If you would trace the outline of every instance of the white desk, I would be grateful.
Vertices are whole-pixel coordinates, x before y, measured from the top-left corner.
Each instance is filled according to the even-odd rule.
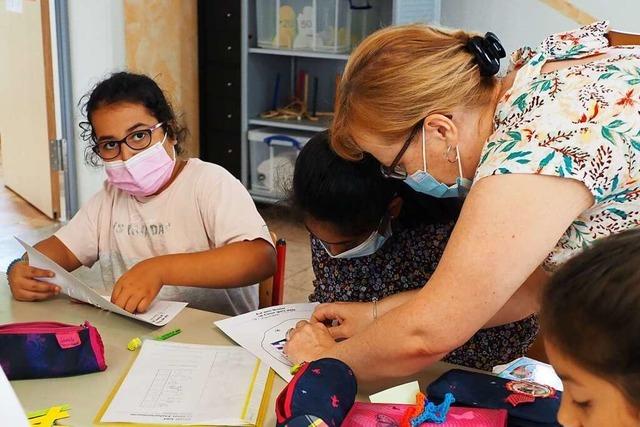
[[[177,342],[217,345],[234,345],[236,344],[214,326],[212,322],[226,317],[219,314],[186,308],[172,322],[160,329],[154,328],[140,322],[86,305],[71,303],[67,297],[59,297],[43,302],[18,302],[13,299],[4,276],[0,276],[0,324],[15,322],[40,321],[55,321],[78,325],[87,320],[98,329],[103,340],[108,368],[103,372],[71,377],[33,380],[23,380],[11,382],[26,412],[61,404],[69,404],[71,417],[62,424],[77,427],[91,426],[98,411],[110,392],[129,366],[136,354],[125,348],[131,338],[147,334],[156,334],[178,328],[183,332],[171,340]],[[423,389],[440,374],[453,366],[442,363],[438,363],[430,368],[417,378]],[[286,384],[280,377],[276,376],[265,426],[272,426],[276,425],[274,406],[275,399]],[[366,400],[367,396],[386,387],[403,383],[411,379],[403,379],[383,384],[372,384],[361,388],[358,400]]]

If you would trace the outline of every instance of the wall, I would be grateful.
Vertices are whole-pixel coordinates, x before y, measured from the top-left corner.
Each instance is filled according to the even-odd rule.
[[[473,0],[443,0],[441,22],[443,26],[473,30],[483,33],[487,31],[495,32],[504,44],[507,52],[511,52],[521,46],[526,44],[535,46],[546,36],[552,33],[576,28],[581,26],[574,21],[564,16],[541,0],[485,0],[481,1]],[[640,22],[637,17],[640,16],[640,0],[617,0],[613,1],[589,0],[571,0],[573,5],[598,19],[610,19],[612,28],[625,31],[640,32]]]
[[[72,91],[73,101],[77,104],[81,99],[94,85],[105,77],[111,72],[125,69],[124,12],[122,0],[68,0],[69,20]],[[74,120],[76,132],[75,138],[76,168],[76,173],[78,185],[78,198],[80,206],[84,205],[100,188],[105,177],[103,168],[97,168],[86,165],[84,159],[87,143],[80,138],[80,133],[77,124],[85,119],[82,115],[79,108],[75,108]]]
[[[144,73],[153,77],[168,95],[178,115],[183,115],[182,121],[188,128],[191,134],[186,143],[187,155],[197,157],[199,153],[199,123],[197,49],[197,0],[124,0],[126,52],[126,64],[129,70]]]

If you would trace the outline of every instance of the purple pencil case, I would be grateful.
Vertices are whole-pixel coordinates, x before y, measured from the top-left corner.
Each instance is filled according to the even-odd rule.
[[[87,322],[79,326],[55,322],[25,322],[0,325],[0,365],[10,380],[44,378],[78,375],[106,370],[106,365],[102,340],[96,328]]]

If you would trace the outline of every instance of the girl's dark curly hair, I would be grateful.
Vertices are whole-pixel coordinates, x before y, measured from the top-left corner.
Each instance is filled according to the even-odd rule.
[[[117,72],[100,82],[87,94],[80,101],[81,109],[87,120],[80,123],[82,139],[89,144],[85,151],[85,159],[88,164],[96,166],[100,164],[100,159],[92,149],[95,143],[95,132],[92,125],[92,114],[100,107],[121,102],[125,102],[143,105],[158,121],[163,123],[163,127],[168,137],[176,141],[175,149],[178,155],[183,151],[182,146],[188,134],[188,129],[179,123],[172,107],[165,96],[162,90],[153,79],[145,75],[126,72]]]

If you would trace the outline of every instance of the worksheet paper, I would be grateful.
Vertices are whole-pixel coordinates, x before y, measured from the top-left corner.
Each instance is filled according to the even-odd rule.
[[[28,427],[29,423],[16,395],[2,368],[0,366],[0,414],[2,414],[2,425],[14,427]]]
[[[304,303],[283,305],[266,308],[241,315],[214,322],[223,332],[240,345],[252,353],[268,365],[287,382],[291,380],[290,368],[292,364],[285,356],[283,350],[286,340],[285,335],[290,328],[294,328],[297,322],[301,320],[309,320],[318,303]]]
[[[137,358],[100,421],[104,423],[111,422],[123,422],[153,424],[170,424],[246,426],[256,424],[268,378],[269,368],[244,349],[233,346],[214,346],[146,340]]]
[[[57,285],[61,288],[61,292],[74,299],[88,303],[96,307],[157,326],[163,326],[170,322],[179,312],[186,307],[187,303],[181,302],[159,300],[155,300],[149,308],[147,312],[133,314],[110,302],[110,297],[101,295],[93,289],[68,272],[59,265],[31,246],[16,237],[16,239],[26,250],[29,260],[29,264],[34,267],[49,270],[54,272],[55,276],[51,278],[38,278],[38,280],[45,281]]]

